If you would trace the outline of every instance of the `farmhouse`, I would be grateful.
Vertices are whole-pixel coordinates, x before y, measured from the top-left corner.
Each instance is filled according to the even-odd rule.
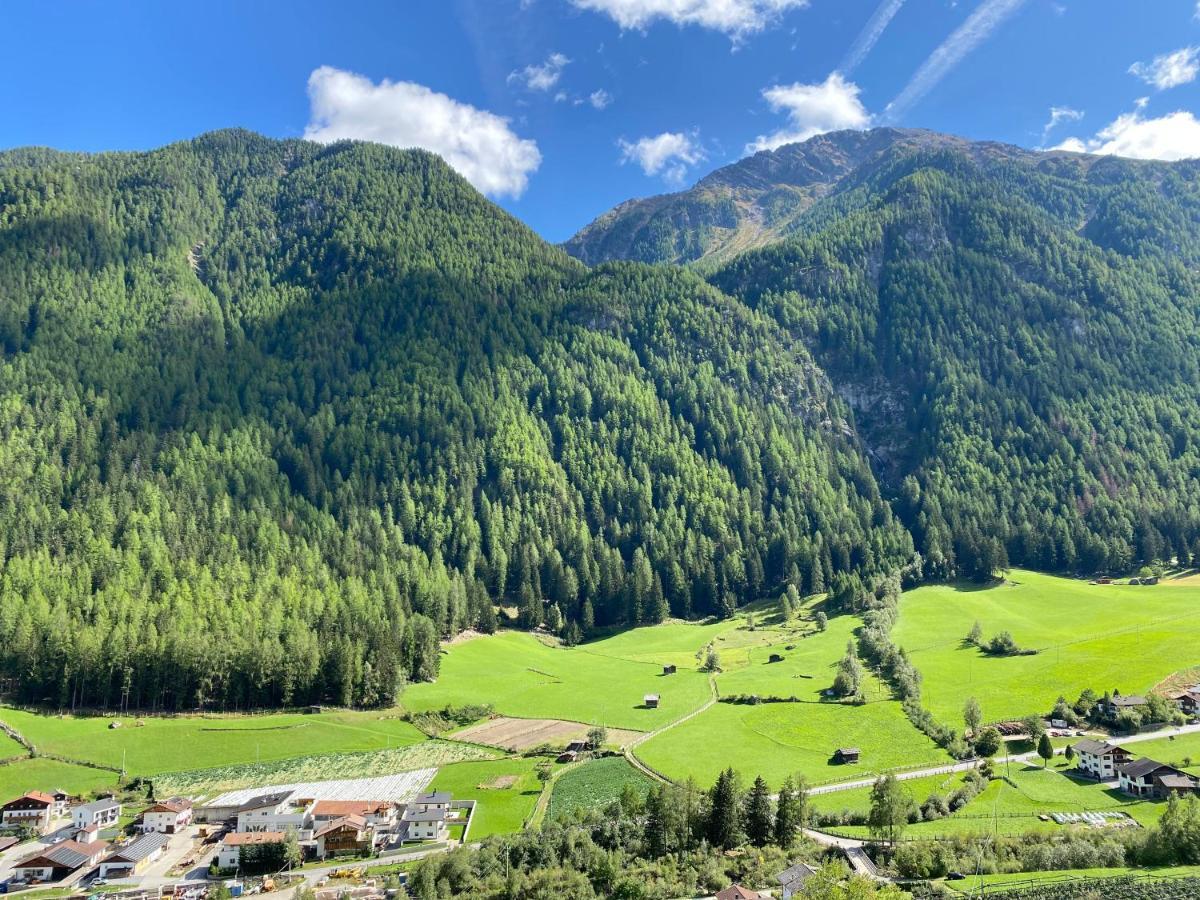
[[[84,867],[96,864],[108,846],[103,840],[86,844],[68,840],[59,842],[22,860],[14,866],[13,873],[17,878],[27,881],[54,882],[64,878]]]
[[[139,837],[126,846],[116,850],[100,862],[99,875],[103,878],[118,877],[128,877],[140,874],[153,862],[161,857],[168,845],[170,838],[165,833],[150,832]]]
[[[349,815],[327,823],[318,829],[314,835],[316,842],[316,853],[319,858],[342,854],[362,855],[370,851],[373,845],[374,834],[370,824],[360,815]]]
[[[191,801],[185,798],[175,797],[154,804],[145,810],[142,817],[142,831],[173,834],[188,826],[192,822],[193,806]]]
[[[121,805],[115,800],[111,798],[104,798],[74,807],[71,811],[74,828],[78,830],[87,828],[94,825],[101,829],[118,823],[121,811]]]
[[[1099,780],[1109,780],[1117,777],[1119,768],[1130,761],[1132,755],[1123,748],[1109,743],[1084,738],[1073,745],[1073,749],[1077,757],[1079,769]]]
[[[1196,781],[1184,772],[1173,767],[1148,758],[1144,758],[1124,765],[1119,771],[1121,790],[1133,796],[1164,799],[1173,794],[1186,794],[1196,790]]]
[[[836,749],[834,756],[836,761],[843,764],[854,763],[858,763],[860,759],[861,753],[860,749],[856,747],[845,747]]]
[[[813,867],[803,863],[797,863],[777,875],[776,879],[781,885],[781,897],[786,900],[796,896],[800,896],[807,881],[816,871]]]
[[[660,698],[658,694],[646,694],[643,699],[643,704],[646,708],[655,709],[659,707]]]
[[[1123,711],[1145,706],[1147,702],[1146,697],[1141,695],[1130,695],[1126,696],[1116,692],[1109,698],[1103,699],[1099,704],[1103,713],[1108,716],[1115,717]]]
[[[56,799],[49,794],[39,791],[31,791],[11,801],[0,807],[0,824],[12,826],[27,826],[41,833],[49,829],[56,806]]]
[[[218,869],[229,870],[237,869],[241,863],[242,848],[250,845],[281,844],[286,840],[285,833],[276,831],[259,831],[255,832],[241,832],[229,833],[223,838],[216,857]]]
[[[351,800],[347,801],[323,800],[316,803],[312,811],[314,826],[318,829],[334,821],[350,816],[362,817],[366,824],[374,828],[389,829],[394,827],[397,817],[396,807],[391,801],[377,800]]]
[[[1167,695],[1184,714],[1191,716],[1200,715],[1200,685],[1194,685],[1190,687],[1171,692]]]
[[[427,811],[419,811],[411,807],[404,812],[401,827],[400,836],[401,840],[420,840],[439,841],[444,840],[447,834],[446,821],[448,812],[444,809],[431,809]]]
[[[768,895],[764,895],[735,883],[720,891],[715,895],[717,900],[769,900]]]

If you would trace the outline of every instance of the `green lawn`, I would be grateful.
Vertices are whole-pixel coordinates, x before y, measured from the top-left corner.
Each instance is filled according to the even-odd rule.
[[[1200,733],[1191,733],[1171,738],[1162,738],[1154,740],[1130,743],[1127,748],[1138,757],[1148,757],[1186,770],[1200,777]]]
[[[1060,694],[1072,700],[1085,688],[1133,693],[1147,690],[1171,673],[1196,664],[1194,629],[1189,626],[1200,598],[1200,586],[1165,583],[1155,586],[1099,585],[1015,569],[1003,585],[977,589],[949,586],[925,586],[905,594],[894,636],[923,675],[923,701],[940,721],[959,727],[965,699],[975,695],[982,707],[985,720],[994,721],[1049,711]],[[1002,630],[1010,630],[1019,646],[1040,651],[1034,656],[994,658],[962,642],[975,621],[980,621],[985,640]]]
[[[456,800],[474,799],[478,803],[469,837],[472,841],[494,834],[513,833],[522,830],[523,823],[532,811],[541,791],[541,785],[536,774],[537,759],[514,758],[508,759],[454,763],[439,769],[429,789],[450,791]]]
[[[115,788],[118,782],[115,773],[43,758],[21,760],[0,766],[0,804],[31,790],[46,790],[61,789],[74,795],[87,795],[101,790]]]
[[[687,655],[692,667],[669,677],[661,675],[661,662],[649,660],[657,654],[642,648],[648,658],[637,659],[620,655],[640,646],[629,634],[654,642],[659,628],[647,628],[573,648],[549,647],[527,633],[509,632],[469,640],[451,647],[443,660],[437,682],[411,685],[401,698],[405,707],[417,711],[474,703],[491,703],[499,713],[522,717],[558,718],[636,730],[652,730],[701,705],[709,696],[706,676],[695,669],[695,659]],[[663,626],[663,639],[680,646],[694,639],[693,653],[706,642],[704,626]],[[654,692],[662,696],[660,709],[642,709],[643,696]],[[683,653],[677,650],[662,650],[660,658],[682,658]]]
[[[971,877],[963,881],[946,883],[947,887],[968,896],[976,894],[980,887],[1028,887],[1068,883],[1074,881],[1118,878],[1132,876],[1151,881],[1156,878],[1191,877],[1200,877],[1200,866],[1181,866],[1179,867],[1147,868],[1138,869],[1129,868],[1089,869],[1010,873]]]
[[[129,776],[150,776],[165,772],[303,757],[330,753],[375,750],[412,744],[424,740],[423,734],[393,714],[335,711],[315,715],[293,714],[158,717],[92,717],[46,716],[0,707],[0,719],[31,741],[41,752],[119,768],[124,760]],[[121,728],[108,728],[113,720],[122,722]]]
[[[650,780],[621,757],[609,757],[588,762],[562,775],[554,783],[547,817],[551,819],[557,816],[568,814],[576,809],[603,809],[615,800],[619,799],[626,785],[631,785],[644,795],[651,786]]]
[[[17,741],[4,732],[0,730],[0,760],[29,755],[28,751]]]

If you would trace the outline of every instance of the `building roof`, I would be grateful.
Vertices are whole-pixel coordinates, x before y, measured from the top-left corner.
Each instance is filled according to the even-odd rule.
[[[236,808],[238,813],[255,811],[261,809],[277,807],[291,797],[293,792],[288,790],[254,796]]]
[[[105,811],[112,808],[120,808],[120,803],[112,798],[104,798],[74,807],[74,811],[89,813],[93,813]]]
[[[361,816],[384,813],[391,807],[390,801],[378,800],[351,800],[347,801],[331,800],[323,800],[317,802],[312,810],[314,817],[335,819],[354,815]]]
[[[331,821],[316,832],[312,837],[317,838],[345,827],[349,827],[361,831],[367,828],[367,822],[362,816],[356,815],[348,815]]]
[[[644,697],[644,701],[653,701],[657,702],[660,698],[659,694],[645,694]]]
[[[147,813],[168,812],[179,813],[192,808],[192,801],[188,799],[179,797],[174,797],[167,800],[160,801],[147,808],[143,814]]]
[[[126,861],[132,863],[137,863],[151,856],[169,843],[168,835],[152,832],[141,836],[128,845],[118,849],[109,856],[106,861]]]
[[[416,804],[431,804],[440,803],[447,804],[451,802],[453,795],[449,792],[443,791],[437,792],[428,792],[419,794],[411,801]]]
[[[228,846],[242,846],[256,844],[270,844],[283,842],[286,838],[285,832],[275,831],[260,831],[258,832],[239,832],[227,834],[222,840],[222,844]]]
[[[1115,752],[1129,752],[1116,745],[1106,742],[1085,738],[1078,741],[1072,745],[1076,753],[1085,753],[1096,756],[1103,756],[1111,754]]]
[[[420,822],[443,821],[446,819],[446,811],[441,809],[424,812],[409,809],[404,812],[403,821],[408,822]]]
[[[1166,770],[1170,773],[1181,774],[1177,769],[1149,758],[1143,758],[1121,766],[1120,773],[1130,779],[1137,780],[1161,770]]]
[[[4,805],[7,806],[22,800],[33,800],[46,805],[52,805],[55,801],[54,797],[42,791],[30,791],[17,798]]]
[[[1133,695],[1123,696],[1119,695],[1111,698],[1111,703],[1114,707],[1123,708],[1146,705],[1147,701],[1145,697],[1140,695]]]
[[[784,885],[792,883],[798,880],[802,880],[810,876],[816,872],[815,868],[804,863],[797,863],[775,876],[776,880]]]
[[[1160,776],[1155,779],[1162,787],[1172,790],[1193,790],[1196,786],[1196,781],[1187,775],[1179,774],[1168,774]]]
[[[838,749],[837,752],[841,755],[860,755],[860,749],[856,747],[844,747]]]
[[[733,884],[716,894],[717,900],[761,900],[763,895],[737,884]]]
[[[21,868],[38,867],[77,869],[87,864],[108,846],[104,841],[91,842],[86,844],[71,840],[59,842],[24,859],[13,868]]]

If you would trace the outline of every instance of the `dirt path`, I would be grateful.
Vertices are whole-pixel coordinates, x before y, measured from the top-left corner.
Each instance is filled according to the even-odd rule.
[[[631,765],[654,780],[665,783],[673,783],[670,779],[655,770],[640,760],[634,752],[636,747],[658,735],[687,721],[702,713],[713,706],[719,699],[719,693],[716,685],[715,676],[710,674],[708,679],[710,690],[710,697],[706,702],[684,715],[655,730],[641,734],[623,748],[624,755]]]

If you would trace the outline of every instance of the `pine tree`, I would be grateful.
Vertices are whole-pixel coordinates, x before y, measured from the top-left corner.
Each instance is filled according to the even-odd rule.
[[[712,845],[725,849],[733,849],[741,843],[742,831],[737,777],[732,768],[728,768],[720,774],[709,794],[706,835]]]
[[[771,798],[768,786],[762,777],[757,776],[746,799],[744,818],[747,837],[756,846],[764,846],[771,841],[773,833],[773,818]]]

